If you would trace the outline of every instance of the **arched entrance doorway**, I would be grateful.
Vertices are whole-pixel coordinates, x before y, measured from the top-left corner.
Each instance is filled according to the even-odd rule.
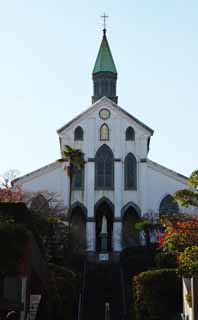
[[[73,244],[77,249],[81,250],[85,250],[86,248],[86,215],[84,207],[81,207],[83,206],[79,204],[75,204],[71,210],[70,219],[70,228],[71,236]]]
[[[123,213],[122,222],[122,245],[123,249],[126,248],[133,247],[131,246],[136,246],[140,245],[140,236],[139,232],[135,229],[135,224],[140,221],[139,215],[138,211],[132,206],[130,205],[126,207]]]
[[[107,241],[107,251],[110,252],[113,250],[112,235],[113,237],[113,229],[114,211],[114,207],[110,200],[103,198],[96,204],[95,209],[95,223],[96,245],[96,252],[101,252],[101,239],[102,221],[103,217],[106,217],[107,223],[107,236],[108,234]]]

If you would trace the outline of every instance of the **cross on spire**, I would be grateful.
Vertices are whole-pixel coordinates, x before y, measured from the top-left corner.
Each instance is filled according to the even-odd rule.
[[[101,17],[103,20],[103,27],[106,32],[106,19],[109,18],[108,14],[107,16],[105,12]]]

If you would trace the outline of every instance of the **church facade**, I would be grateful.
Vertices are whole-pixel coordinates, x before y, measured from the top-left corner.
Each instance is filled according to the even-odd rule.
[[[102,41],[92,75],[93,81],[93,94],[91,106],[57,131],[59,137],[61,155],[65,145],[80,149],[84,154],[85,165],[83,169],[77,172],[72,188],[72,203],[68,218],[72,225],[78,229],[85,241],[87,251],[100,252],[101,248],[101,240],[100,235],[104,215],[107,222],[108,244],[108,251],[119,252],[126,247],[140,244],[140,239],[134,227],[135,223],[141,215],[152,213],[156,214],[177,212],[180,208],[173,200],[172,195],[177,189],[187,188],[187,178],[148,159],[151,138],[153,134],[153,130],[118,105],[118,98],[116,92],[117,72],[104,29]],[[57,194],[60,201],[64,203],[66,215],[69,201],[69,179],[64,170],[64,165],[56,161],[48,165],[15,180],[14,184],[20,186],[23,191],[44,196],[46,192],[52,192]]]

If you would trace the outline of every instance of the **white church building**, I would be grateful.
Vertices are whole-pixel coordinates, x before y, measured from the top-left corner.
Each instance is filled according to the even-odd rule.
[[[149,213],[172,213],[178,211],[179,207],[173,200],[172,196],[174,192],[187,186],[187,178],[159,164],[148,159],[151,138],[154,133],[152,129],[129,113],[122,107],[118,105],[118,99],[116,91],[117,72],[106,36],[106,31],[104,28],[102,41],[92,75],[93,81],[93,90],[92,105],[80,114],[57,130],[60,142],[60,154],[66,145],[82,150],[85,158],[85,166],[75,177],[72,189],[72,205],[68,219],[83,235],[86,240],[87,251],[100,252],[101,248],[101,240],[100,235],[103,216],[107,219],[108,245],[108,251],[119,252],[125,247],[139,244],[139,237],[133,226],[139,216]],[[47,192],[57,193],[59,199],[64,203],[66,215],[69,201],[69,179],[64,170],[64,165],[56,161],[48,165],[15,180],[14,184],[20,186],[23,191],[43,195]]]

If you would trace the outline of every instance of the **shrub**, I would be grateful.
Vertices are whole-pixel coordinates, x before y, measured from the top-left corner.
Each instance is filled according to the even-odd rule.
[[[179,267],[178,271],[181,276],[188,278],[194,277],[198,277],[198,246],[194,246],[192,247],[186,248],[184,252],[180,255],[179,262]]]
[[[21,225],[16,224],[11,221],[7,221],[3,222],[0,222],[0,250],[1,254],[0,265],[0,272],[8,272],[15,273],[19,272],[21,260],[26,252],[26,249],[29,238],[29,233],[25,227]]]
[[[155,259],[156,267],[160,269],[163,268],[176,268],[178,265],[177,258],[175,254],[176,253],[170,252],[165,252],[161,251],[163,252],[158,252],[155,257]]]
[[[159,270],[155,270],[143,272],[138,275],[134,277],[133,284],[133,288],[135,308],[136,318],[138,320],[164,320],[168,319],[171,320],[175,318],[181,311],[182,305],[182,291],[181,280],[178,276],[175,269],[163,269]]]
[[[121,262],[124,267],[125,271],[127,270],[130,275],[134,275],[147,270],[154,267],[155,266],[154,261],[154,257],[156,253],[156,248],[154,244],[153,246],[148,249],[147,247],[142,246],[138,247],[134,247],[128,248],[123,250],[120,256],[120,258]]]

